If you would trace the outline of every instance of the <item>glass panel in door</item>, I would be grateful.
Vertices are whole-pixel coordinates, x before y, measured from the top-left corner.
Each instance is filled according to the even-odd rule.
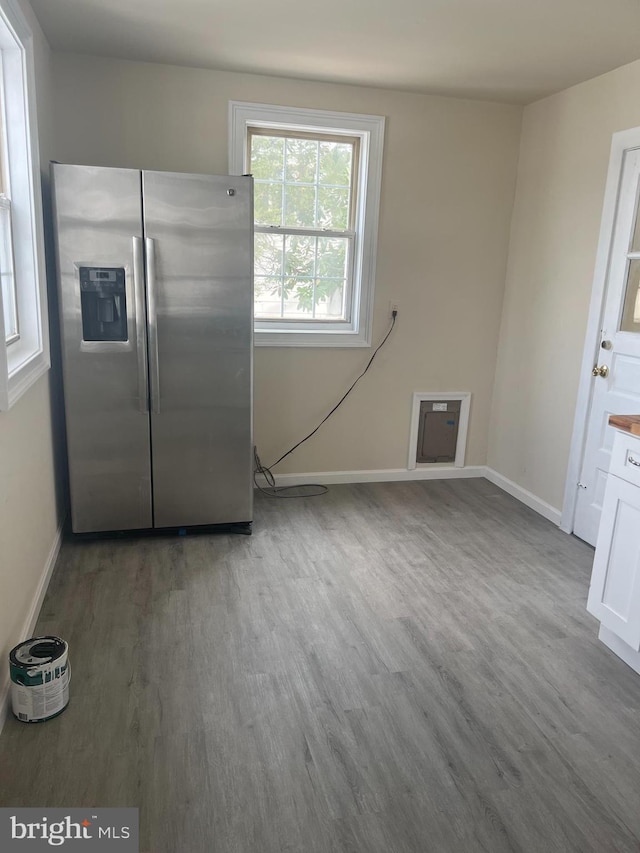
[[[620,327],[620,331],[640,333],[640,259],[631,259],[628,264],[626,286]]]

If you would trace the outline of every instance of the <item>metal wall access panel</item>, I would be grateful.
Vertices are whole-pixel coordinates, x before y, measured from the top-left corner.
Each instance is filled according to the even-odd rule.
[[[421,401],[416,458],[417,463],[455,462],[461,405],[461,400],[453,400],[439,401],[429,400]]]
[[[143,175],[144,221],[147,275],[154,525],[160,527],[246,522],[252,520],[252,384],[253,302],[252,179],[248,177],[219,177],[145,171]]]
[[[138,170],[72,166],[52,164],[53,205],[57,237],[57,256],[67,438],[73,531],[88,532],[152,527],[150,444],[147,395],[141,177]],[[124,269],[126,308],[126,340],[110,341],[83,340],[80,268],[99,267]]]

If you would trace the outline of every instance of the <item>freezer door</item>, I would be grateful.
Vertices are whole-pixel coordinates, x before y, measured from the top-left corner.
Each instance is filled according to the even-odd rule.
[[[73,531],[80,533],[152,527],[150,445],[148,401],[141,186],[140,171],[52,164],[53,210],[55,229],[68,458]]]
[[[248,177],[218,177],[144,171],[143,196],[148,298],[154,527],[164,527],[249,522],[252,518],[252,352],[253,318],[252,267],[252,180]]]

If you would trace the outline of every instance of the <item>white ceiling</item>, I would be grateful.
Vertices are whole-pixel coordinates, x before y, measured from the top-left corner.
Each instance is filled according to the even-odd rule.
[[[525,103],[640,58],[640,0],[76,0],[31,0],[32,6],[54,50],[248,72]]]

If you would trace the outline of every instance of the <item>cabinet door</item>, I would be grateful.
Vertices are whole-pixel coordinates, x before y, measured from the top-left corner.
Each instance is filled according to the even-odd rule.
[[[640,650],[640,488],[611,474],[607,483],[597,544],[587,608],[604,625],[635,650]]]

